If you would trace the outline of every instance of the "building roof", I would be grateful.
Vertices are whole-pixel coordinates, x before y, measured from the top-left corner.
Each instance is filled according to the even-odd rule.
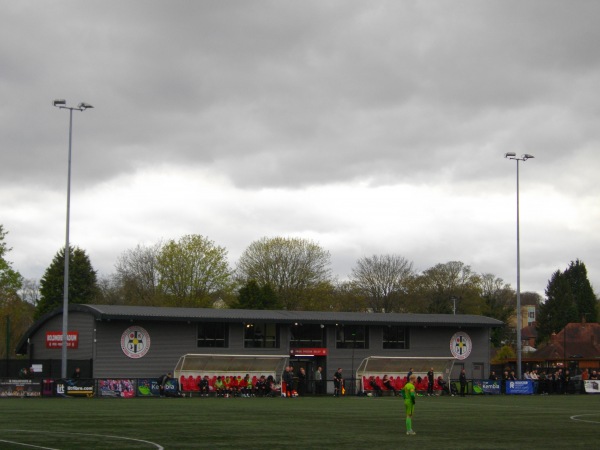
[[[578,358],[579,359],[598,359],[600,355],[600,324],[596,323],[569,323],[560,332],[553,335],[550,342],[544,347],[539,349],[534,353],[529,356],[536,359],[551,360],[558,360]]]
[[[502,321],[483,316],[469,315],[423,314],[372,313],[305,311],[222,309],[128,306],[112,305],[72,305],[92,314],[98,319],[103,320],[109,319],[114,320],[135,318],[139,320],[204,321],[235,322],[249,322],[254,321],[284,323],[305,323],[332,324],[347,323],[366,325],[389,325],[446,326],[450,325],[476,327],[498,327],[503,325]]]
[[[342,324],[369,325],[390,325],[440,327],[448,326],[461,327],[490,328],[504,326],[503,322],[489,317],[474,315],[377,313],[268,310],[190,308],[139,306],[69,304],[69,312],[81,312],[93,315],[96,320],[125,320],[205,322],[218,322],[241,323],[264,322],[286,324],[298,323],[331,325]],[[61,307],[44,316],[31,326],[18,344],[17,351],[22,351],[27,341],[45,322],[54,317],[62,314]]]

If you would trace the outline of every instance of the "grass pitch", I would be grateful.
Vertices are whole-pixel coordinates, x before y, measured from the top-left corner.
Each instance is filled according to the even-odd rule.
[[[406,436],[403,400],[391,397],[377,398],[357,397],[335,398],[218,398],[58,399],[0,399],[0,449],[59,449],[63,450],[100,449],[251,449],[309,448],[344,449],[522,449],[597,448],[600,435],[600,395],[574,395],[570,396],[498,396],[448,397],[418,397],[413,424],[417,436]]]

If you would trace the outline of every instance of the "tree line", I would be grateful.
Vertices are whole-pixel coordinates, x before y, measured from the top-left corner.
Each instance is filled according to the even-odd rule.
[[[229,266],[227,250],[204,236],[195,234],[147,245],[139,245],[122,253],[116,261],[114,273],[100,278],[85,251],[77,247],[69,247],[69,302],[74,303],[154,306],[333,311],[360,311],[409,313],[468,314],[489,316],[507,323],[515,316],[516,294],[512,287],[493,274],[476,272],[463,262],[453,261],[438,264],[421,272],[416,271],[412,262],[401,256],[393,254],[375,255],[358,258],[347,280],[339,281],[332,276],[330,254],[317,243],[307,239],[288,237],[263,238],[251,243],[244,251],[233,268]],[[40,281],[24,280],[5,258],[9,250],[4,241],[6,233],[0,224],[0,273],[1,317],[14,317],[11,331],[20,336],[33,321],[62,305],[65,248],[58,251]],[[598,321],[598,302],[588,281],[584,263],[577,261],[564,274],[559,271],[552,276],[546,291],[548,300],[540,306],[540,330],[544,338],[561,329],[566,320],[585,314],[588,321]],[[496,347],[514,339],[507,327],[493,330],[492,342]],[[562,320],[556,320],[557,311],[569,304],[577,304],[569,314],[558,313]],[[534,293],[521,293],[522,297],[541,303],[541,297]]]

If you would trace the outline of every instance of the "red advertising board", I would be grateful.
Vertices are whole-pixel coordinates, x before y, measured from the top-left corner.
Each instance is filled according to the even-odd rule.
[[[296,356],[327,356],[327,348],[295,348],[290,351],[290,353]]]
[[[62,348],[63,335],[62,331],[46,331],[46,348],[52,349],[55,348]],[[78,331],[69,331],[67,335],[67,348],[72,349],[77,349],[78,347],[79,334]]]

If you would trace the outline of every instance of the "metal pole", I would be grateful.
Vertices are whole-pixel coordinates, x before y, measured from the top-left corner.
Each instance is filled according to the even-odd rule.
[[[67,378],[67,363],[68,329],[68,313],[69,295],[68,291],[69,285],[69,270],[70,248],[69,236],[70,230],[70,203],[71,181],[72,138],[72,127],[73,109],[69,107],[69,134],[68,157],[68,171],[67,194],[66,227],[65,249],[64,256],[64,273],[63,296],[63,309],[62,332],[62,347],[61,370],[61,378]]]
[[[69,270],[70,248],[69,236],[70,228],[70,204],[71,182],[72,136],[73,110],[82,111],[94,107],[88,103],[82,102],[76,107],[67,106],[66,100],[60,99],[53,102],[53,106],[63,109],[69,109],[69,132],[68,155],[67,199],[66,224],[66,233],[64,255],[64,272],[63,295],[63,309],[62,332],[62,342],[61,377],[66,379],[67,373],[67,358],[68,336],[68,316],[69,294]]]
[[[520,380],[522,376],[522,354],[521,331],[521,318],[520,275],[520,216],[519,193],[519,158],[516,161],[516,185],[517,207],[517,325],[516,329],[517,351],[517,376]]]
[[[519,159],[514,152],[509,152],[505,154],[505,158],[517,161],[516,162],[516,192],[517,214],[516,225],[517,223],[517,286],[516,290],[517,298],[517,310],[516,318],[517,320],[516,329],[517,365],[517,375],[520,379],[522,375],[522,353],[521,330],[521,310],[520,265],[520,217],[519,194],[519,162],[534,158],[534,156],[530,154],[523,154]]]
[[[6,318],[6,371],[5,376],[8,377],[10,376],[9,368],[10,362],[10,316],[7,315]]]

